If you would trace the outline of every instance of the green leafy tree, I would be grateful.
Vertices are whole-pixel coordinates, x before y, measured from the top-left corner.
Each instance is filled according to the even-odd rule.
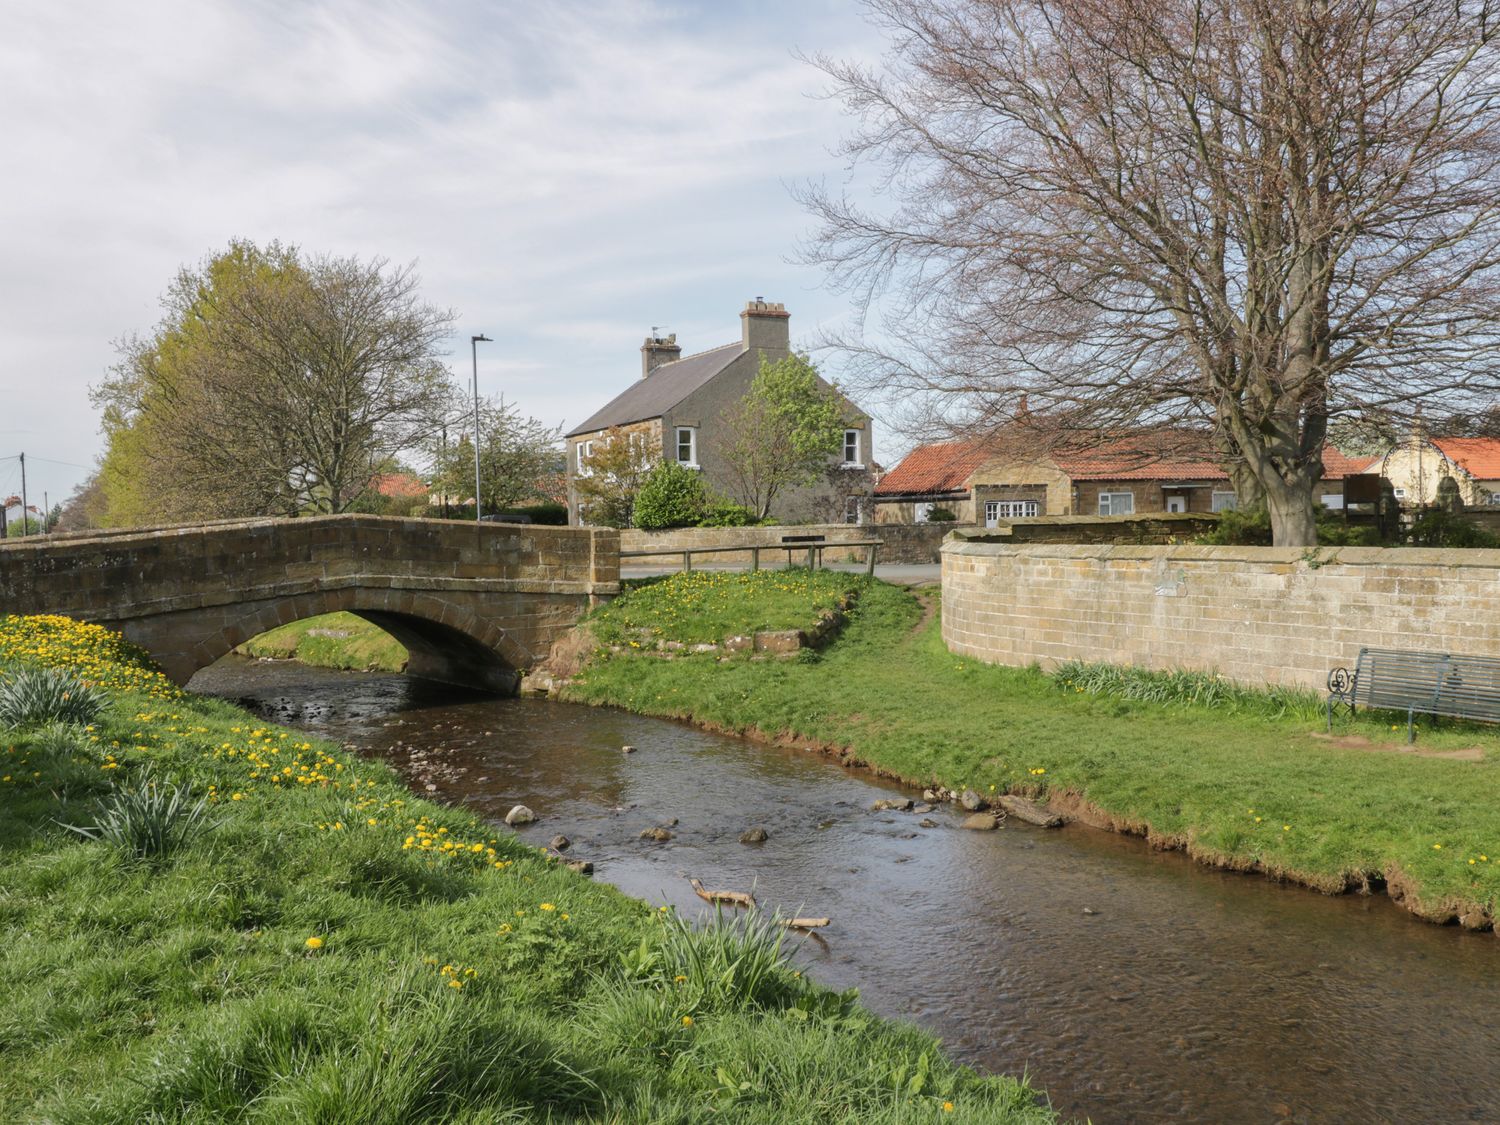
[[[521,413],[514,405],[483,399],[479,409],[481,488],[484,513],[490,513],[550,499],[549,485],[564,473],[557,430]],[[455,400],[447,422],[429,443],[433,467],[431,485],[433,492],[447,499],[447,508],[459,503],[471,509],[474,492],[474,448],[470,435],[473,429],[472,407]]]
[[[419,444],[439,421],[450,383],[440,356],[453,316],[420,300],[416,274],[383,261],[304,255],[294,247],[235,242],[226,251],[180,272],[164,299],[165,315],[152,336],[125,341],[120,362],[95,390],[108,444],[101,471],[109,523],[133,523],[226,516],[346,511],[363,497],[380,465]]]
[[[720,452],[736,499],[753,510],[757,519],[765,519],[778,496],[791,489],[814,482],[826,469],[830,458],[839,452],[849,408],[837,391],[823,385],[812,362],[806,356],[794,355],[774,362],[762,358],[759,369],[745,397],[724,416],[727,438]]]
[[[603,438],[595,439],[593,452],[583,469],[574,479],[574,485],[586,522],[597,525],[624,528],[633,526],[634,504],[647,476],[661,461],[661,451],[642,433],[625,431],[619,427],[611,427]]]
[[[655,466],[647,475],[636,498],[633,513],[634,527],[647,530],[655,530],[696,525],[703,515],[707,501],[706,491],[700,474],[674,461],[664,461]]]

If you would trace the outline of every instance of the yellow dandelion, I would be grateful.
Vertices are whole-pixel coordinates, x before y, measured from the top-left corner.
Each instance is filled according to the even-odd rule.
[[[306,948],[315,951],[321,949],[324,945],[324,939],[318,936],[311,936],[306,939],[305,944]]]

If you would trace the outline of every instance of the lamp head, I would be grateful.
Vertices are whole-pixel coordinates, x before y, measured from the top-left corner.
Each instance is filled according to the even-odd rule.
[[[480,333],[479,335],[471,336],[471,343],[480,342],[493,342],[490,338]]]

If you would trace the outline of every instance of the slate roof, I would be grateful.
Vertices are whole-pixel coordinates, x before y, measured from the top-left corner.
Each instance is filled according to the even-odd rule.
[[[583,422],[569,431],[567,437],[660,417],[721,372],[743,352],[743,344],[736,342],[693,355],[659,366],[645,378],[638,380]]]
[[[989,458],[987,443],[981,440],[958,440],[920,446],[914,449],[896,466],[884,475],[874,490],[876,496],[886,496],[962,492],[965,479]]]
[[[1500,440],[1489,438],[1435,438],[1431,441],[1449,460],[1457,464],[1477,480],[1500,480]]]

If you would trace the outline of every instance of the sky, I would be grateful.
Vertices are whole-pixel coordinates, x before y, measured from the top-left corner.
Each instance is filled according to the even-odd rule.
[[[0,136],[5,137],[0,207],[0,496],[19,488],[17,453],[26,452],[29,498],[60,500],[87,475],[103,445],[88,388],[105,377],[123,337],[150,333],[161,315],[160,298],[176,271],[242,239],[289,242],[309,251],[416,263],[426,300],[458,312],[449,363],[468,381],[470,335],[486,334],[479,361],[480,394],[501,395],[548,424],[577,423],[639,375],[639,345],[653,326],[676,332],[686,354],[738,339],[743,301],[758,296],[788,305],[795,345],[850,317],[849,302],[794,256],[813,223],[788,190],[804,180],[849,181],[835,146],[851,124],[802,54],[876,60],[884,44],[853,0],[492,2],[345,0],[91,0],[54,4],[0,3]],[[877,414],[876,458],[893,465],[896,438],[881,433]]]

